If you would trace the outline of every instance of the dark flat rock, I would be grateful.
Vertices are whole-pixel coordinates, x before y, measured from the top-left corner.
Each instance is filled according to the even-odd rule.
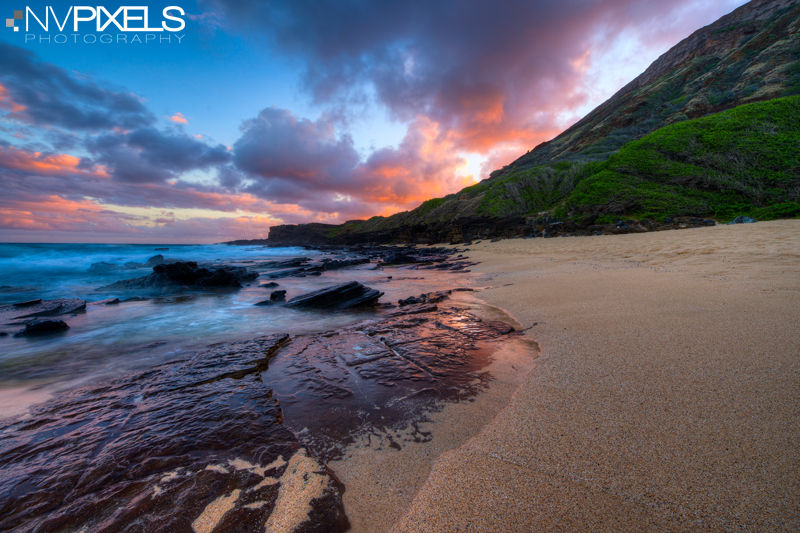
[[[340,458],[344,448],[360,435],[368,434],[373,443],[415,425],[429,410],[438,408],[443,402],[467,400],[487,387],[491,377],[485,370],[497,345],[513,328],[501,322],[483,321],[465,310],[455,307],[440,309],[433,303],[400,308],[386,319],[369,321],[352,327],[316,335],[298,336],[279,351],[261,377],[273,387],[285,413],[285,422],[313,452],[324,460]],[[409,438],[416,441],[430,440],[430,434],[415,432]],[[387,446],[402,447],[402,441],[386,442]]]
[[[15,304],[0,306],[0,324],[18,323],[25,318],[29,318],[51,316],[56,316],[66,314],[70,314],[85,310],[87,301],[79,299],[73,298],[72,299],[36,300]]]
[[[375,289],[369,288],[358,282],[353,281],[345,284],[325,288],[298,296],[288,301],[287,307],[338,310],[374,305],[383,293]]]
[[[214,522],[207,512],[213,504],[228,501],[230,508],[212,531],[263,531],[269,520],[290,517],[286,503],[309,504],[309,513],[293,523],[293,531],[344,531],[349,527],[341,503],[341,487],[319,461],[314,459],[283,424],[280,405],[257,373],[267,368],[268,359],[288,338],[282,334],[246,342],[225,344],[195,356],[122,377],[99,386],[77,389],[35,409],[29,419],[0,423],[0,530],[33,531],[141,532],[146,531],[192,532],[201,521]],[[302,487],[320,487],[313,497],[303,496]]]
[[[28,337],[39,336],[63,332],[69,329],[69,326],[64,322],[60,320],[51,318],[36,318],[26,324],[24,329],[18,332],[13,336],[18,337]]]

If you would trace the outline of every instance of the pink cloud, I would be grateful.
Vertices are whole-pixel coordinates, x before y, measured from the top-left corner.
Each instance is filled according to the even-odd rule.
[[[183,124],[188,124],[188,120],[179,112],[172,115],[174,116],[169,117],[169,120],[176,123]]]

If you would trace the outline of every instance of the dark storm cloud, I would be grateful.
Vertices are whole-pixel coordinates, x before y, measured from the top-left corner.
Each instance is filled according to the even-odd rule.
[[[312,186],[333,190],[352,186],[349,182],[353,168],[360,161],[360,157],[354,148],[352,139],[348,135],[337,136],[333,124],[324,117],[315,122],[305,119],[299,119],[285,109],[269,108],[262,110],[256,118],[246,120],[242,126],[242,135],[234,145],[234,162],[239,169],[250,174],[276,180],[293,180]]]
[[[625,32],[646,37],[648,44],[685,36],[688,24],[714,6],[702,5],[687,17],[675,17],[683,8],[697,4],[694,0],[666,2],[659,0],[578,0],[557,2],[550,0],[462,0],[350,1],[328,0],[316,1],[204,0],[208,9],[224,12],[231,26],[252,28],[270,37],[280,50],[300,57],[306,64],[305,85],[315,101],[325,105],[345,100],[362,91],[365,83],[373,86],[379,100],[395,117],[408,122],[421,114],[436,121],[452,134],[458,147],[484,152],[503,141],[556,133],[560,124],[558,114],[574,109],[588,100],[582,85],[586,56]]]
[[[211,146],[179,130],[171,131],[163,131],[149,127],[135,130],[128,133],[109,133],[87,140],[86,147],[95,157],[96,162],[109,167],[115,179],[133,183],[153,183],[175,178],[187,171],[198,169],[204,169],[229,162],[232,157],[224,145]]]
[[[54,126],[74,130],[106,130],[116,127],[125,129],[143,126],[155,121],[154,115],[148,111],[138,96],[119,89],[104,87],[88,79],[78,79],[56,65],[40,61],[33,52],[0,41],[0,106],[14,118],[33,124]]]

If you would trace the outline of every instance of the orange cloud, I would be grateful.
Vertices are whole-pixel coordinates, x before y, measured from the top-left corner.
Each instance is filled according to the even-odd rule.
[[[13,113],[18,113],[26,110],[25,106],[17,103],[12,100],[7,88],[0,84],[0,109],[4,109],[12,112]]]
[[[176,123],[187,124],[188,124],[188,120],[180,113],[176,113],[171,117],[168,119]]]
[[[110,176],[104,166],[97,166],[93,171],[78,167],[82,159],[68,154],[44,154],[40,152],[33,152],[17,149],[12,146],[7,147],[0,147],[0,166],[9,169],[19,170],[39,175],[52,176],[62,176],[70,174],[91,175],[106,178]]]

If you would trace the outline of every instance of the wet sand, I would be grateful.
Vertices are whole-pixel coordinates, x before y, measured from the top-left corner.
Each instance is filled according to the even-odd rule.
[[[507,405],[514,392],[531,369],[539,352],[536,343],[522,337],[504,339],[492,355],[492,363],[484,369],[492,374],[489,388],[466,401],[443,404],[442,410],[427,414],[427,419],[399,431],[377,432],[362,437],[346,448],[344,458],[327,463],[346,487],[343,499],[346,512],[354,533],[389,531],[402,515],[430,473],[435,460],[444,453],[459,447],[476,435]],[[501,320],[519,328],[516,322],[504,312],[485,305],[476,305],[471,293],[453,293],[454,305],[470,305],[472,312],[487,320]]]
[[[526,335],[540,344],[542,352],[506,408],[474,438],[440,457],[395,531],[798,531],[800,525],[800,221],[794,220],[632,235],[502,241],[471,246],[468,257],[479,262],[475,284],[496,287],[478,293],[478,297],[511,313],[527,330]]]

